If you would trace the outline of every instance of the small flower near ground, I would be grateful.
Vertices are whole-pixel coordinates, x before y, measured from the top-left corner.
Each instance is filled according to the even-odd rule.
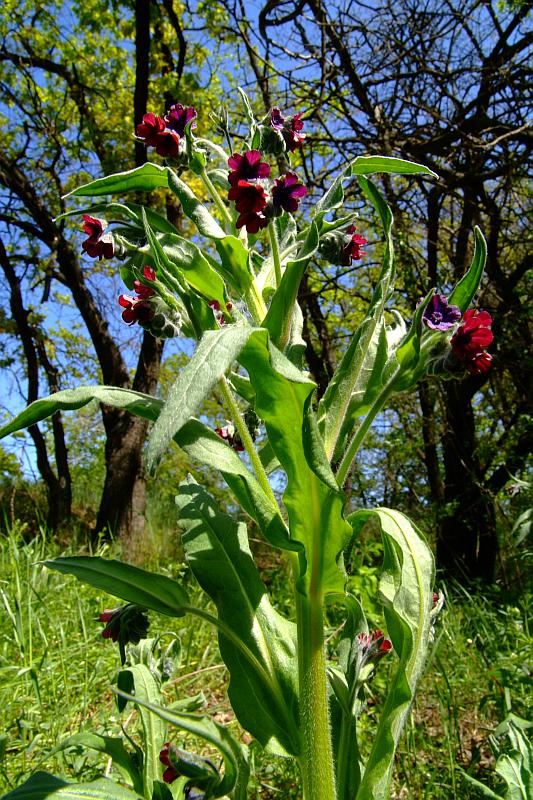
[[[235,186],[239,180],[243,180],[247,181],[268,178],[270,171],[270,165],[266,162],[261,161],[261,152],[258,150],[251,150],[243,153],[244,154],[234,153],[228,160],[228,164],[230,168],[228,179],[231,186]]]
[[[390,640],[386,638],[384,633],[378,629],[370,633],[360,633],[357,638],[361,655],[362,665],[368,662],[377,662],[392,650],[392,644]]]
[[[102,637],[119,643],[123,664],[125,659],[124,648],[126,644],[130,642],[136,644],[142,639],[146,638],[149,626],[149,621],[145,611],[137,605],[129,604],[112,609],[106,609],[99,615],[98,620],[106,625],[102,633]]]
[[[166,783],[171,783],[179,777],[179,773],[171,763],[170,759],[173,746],[168,741],[164,746],[159,755],[160,762],[166,767],[165,771],[163,773],[163,781]]]
[[[168,129],[177,133],[179,137],[185,137],[185,129],[188,124],[197,117],[197,111],[192,107],[184,107],[181,103],[173,104],[165,115],[164,120]],[[191,125],[191,129],[196,128],[196,124],[194,121]]]
[[[452,353],[456,360],[465,366],[468,371],[475,375],[484,374],[490,369],[492,358],[485,350],[492,342],[494,337],[491,330],[492,318],[488,312],[483,310],[469,309],[464,313],[463,322],[451,339]]]
[[[299,181],[298,177],[295,173],[289,172],[280,178],[276,179],[272,188],[272,203],[275,216],[279,216],[283,211],[292,212],[297,211],[299,205],[300,199],[307,194],[307,188]]]
[[[114,254],[114,243],[112,233],[105,234],[104,231],[106,227],[105,221],[88,215],[83,215],[83,229],[88,237],[82,244],[82,248],[91,258],[99,258],[99,260],[112,258]]]
[[[425,325],[430,329],[444,331],[450,329],[457,322],[461,319],[461,311],[457,306],[449,305],[446,297],[441,294],[434,294],[423,313],[422,320]]]

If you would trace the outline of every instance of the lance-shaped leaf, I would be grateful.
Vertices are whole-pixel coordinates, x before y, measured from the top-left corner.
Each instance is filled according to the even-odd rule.
[[[380,344],[383,334],[383,321],[384,309],[394,278],[393,244],[391,235],[392,215],[389,208],[374,185],[365,179],[360,177],[361,185],[366,196],[371,200],[382,223],[385,235],[385,248],[380,275],[369,307],[364,319],[355,333],[319,405],[318,414],[319,427],[324,438],[326,453],[330,459],[339,457],[341,449],[353,426],[360,405],[364,405],[367,388],[371,382],[379,384],[386,361],[386,354]]]
[[[234,800],[246,800],[247,795],[246,791],[249,778],[248,750],[246,746],[236,741],[226,727],[215,722],[210,717],[177,712],[140,700],[135,696],[120,692],[121,696],[134,703],[147,709],[165,721],[207,742],[221,752],[224,763],[224,775],[215,791],[211,796],[215,798],[230,794]]]
[[[190,482],[181,484],[176,500],[179,510],[179,524],[182,530],[182,543],[187,560],[199,583],[216,604],[219,618],[250,651],[264,668],[260,673],[227,636],[219,634],[220,652],[230,672],[229,697],[240,723],[264,745],[278,752],[297,755],[299,751],[296,646],[295,625],[280,615],[272,606],[249,549],[246,526],[218,510],[211,496],[200,485]]]
[[[288,514],[291,539],[305,545],[305,560],[301,557],[301,577],[300,590],[306,593],[311,590],[319,597],[328,592],[343,591],[344,582],[341,552],[351,532],[342,515],[344,496],[338,488],[323,449],[323,444],[313,419],[310,399],[316,386],[270,343],[266,331],[260,330],[254,332],[238,360],[247,370],[256,395],[255,410],[265,422],[270,443],[275,454],[287,475],[287,485],[283,498]]]
[[[198,420],[191,419],[174,435],[174,441],[193,459],[220,471],[242,507],[258,524],[265,538],[274,545],[286,549],[302,550],[301,544],[290,540],[287,528],[280,515],[279,510],[265,494],[259,483],[235,451],[210,429]],[[57,410],[76,410],[95,400],[117,408],[121,408],[151,421],[156,421],[164,404],[162,400],[132,390],[102,386],[91,386],[57,392],[50,396],[35,401],[0,430],[0,438],[49,417]]]
[[[134,169],[100,178],[83,185],[68,193],[65,197],[89,197],[132,192],[148,192],[158,188],[168,188],[168,168],[159,166],[148,162]]]
[[[356,800],[384,800],[388,798],[395,751],[413,700],[417,684],[422,674],[428,652],[430,633],[430,612],[433,604],[432,589],[434,574],[433,556],[422,536],[409,519],[399,512],[384,508],[380,508],[370,511],[359,511],[349,517],[356,536],[367,521],[372,518],[379,522],[384,548],[383,569],[379,587],[388,633],[399,661],[382,711]]]
[[[251,284],[253,280],[253,273],[250,267],[250,253],[239,238],[229,235],[215,240],[215,246],[220,258],[220,264],[213,263],[213,265],[234,289],[238,294],[242,295]]]
[[[168,616],[183,616],[182,607],[188,603],[188,597],[185,590],[180,584],[164,575],[149,572],[118,560],[87,556],[66,556],[44,561],[45,566],[65,574],[71,574],[81,581],[121,599]]]
[[[358,156],[341,172],[315,206],[315,217],[316,223],[320,227],[325,214],[342,206],[344,200],[343,181],[352,176],[364,176],[377,173],[400,174],[425,174],[434,177],[438,177],[432,170],[423,165],[398,158],[381,156]]]
[[[107,778],[101,778],[88,783],[70,783],[47,772],[37,772],[17,788],[3,795],[2,800],[44,800],[49,797],[55,800],[139,800],[138,793],[122,786]]]
[[[209,394],[217,382],[229,369],[246,343],[253,329],[244,323],[226,326],[216,331],[205,332],[194,354],[170,389],[167,400],[151,433],[147,453],[147,463],[153,465],[159,458],[174,436],[190,417],[194,416],[203,401]]]
[[[463,313],[470,305],[479,287],[483,274],[487,253],[487,248],[485,240],[479,228],[475,227],[474,233],[475,241],[474,253],[471,265],[467,272],[454,288],[448,299],[449,304],[458,306]]]
[[[185,215],[191,219],[201,234],[211,239],[220,239],[225,238],[226,234],[214,217],[210,213],[206,206],[202,204],[188,185],[179,178],[173,170],[168,169],[168,186],[171,190],[179,199]]]
[[[264,327],[268,329],[274,344],[283,351],[288,343],[293,316],[293,312],[300,283],[311,258],[318,248],[319,238],[317,226],[312,222],[307,237],[295,259],[287,262],[280,284],[273,297],[267,314],[263,323]]]
[[[74,216],[78,216],[84,214],[120,215],[129,218],[141,227],[143,226],[143,213],[145,214],[151,227],[156,231],[163,233],[176,233],[176,227],[167,219],[150,208],[141,206],[137,204],[129,202],[100,202],[87,207],[66,212],[55,218],[55,221]]]

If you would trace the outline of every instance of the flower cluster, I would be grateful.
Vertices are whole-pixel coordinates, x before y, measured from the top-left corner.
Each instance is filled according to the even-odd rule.
[[[179,777],[184,777],[189,779],[184,789],[184,797],[190,800],[200,800],[208,795],[212,796],[209,789],[220,780],[217,768],[209,758],[185,751],[166,741],[159,755],[159,759],[165,768],[163,775],[163,781],[170,784]]]
[[[300,147],[305,138],[305,134],[301,133],[304,123],[301,119],[301,113],[285,118],[278,107],[274,107],[270,112],[270,127],[281,135],[285,144],[285,147],[288,152],[293,152]]]
[[[148,324],[154,317],[155,311],[152,305],[147,301],[156,294],[153,289],[136,279],[133,285],[137,296],[133,296],[125,294],[121,294],[118,299],[120,306],[124,308],[122,315],[123,321],[130,325],[137,322],[142,325]],[[152,268],[145,266],[143,272],[143,276],[147,281],[154,282],[156,278],[155,272]]]
[[[174,751],[178,751],[176,747],[168,742],[166,742],[160,752],[159,757],[160,761],[166,768],[163,773],[163,781],[166,783],[171,783],[178,778],[180,774],[171,761],[171,759],[175,755]]]
[[[104,220],[87,215],[83,215],[83,229],[88,238],[82,244],[83,251],[93,258],[99,258],[99,260],[112,258],[114,254],[115,250],[112,234],[103,234],[107,224]]]
[[[158,155],[167,158],[177,158],[182,152],[181,140],[185,135],[185,129],[190,123],[192,129],[197,124],[192,121],[198,116],[196,110],[192,107],[185,107],[181,104],[174,104],[167,112],[163,118],[151,113],[144,114],[142,122],[136,127],[136,137],[148,147],[154,147]]]
[[[388,653],[392,650],[392,644],[390,640],[386,638],[384,634],[381,630],[377,629],[371,633],[360,633],[357,637],[361,660],[361,666],[368,662],[376,663]]]
[[[209,305],[213,312],[215,319],[219,326],[223,327],[226,323],[226,317],[224,312],[221,307],[220,303],[216,300],[209,301]],[[233,305],[230,301],[225,304],[225,308],[228,313],[232,313]]]
[[[106,625],[102,633],[103,638],[110,639],[114,642],[119,642],[122,646],[130,642],[136,644],[142,639],[146,638],[149,625],[149,621],[145,611],[137,605],[130,604],[112,609],[106,609],[99,615],[98,620]]]
[[[463,321],[451,339],[452,354],[471,374],[476,375],[485,374],[491,368],[492,356],[485,350],[492,342],[494,337],[491,330],[492,318],[488,312],[483,310],[469,309],[464,313]]]
[[[364,237],[356,232],[356,226],[353,224],[346,228],[330,231],[321,237],[320,248],[320,252],[323,257],[333,265],[350,266],[353,260],[359,260],[366,254],[363,248],[367,241]]]
[[[251,150],[243,153],[235,153],[227,160],[230,170],[228,177],[230,188],[227,199],[234,202],[239,215],[236,224],[237,228],[246,227],[247,232],[255,234],[267,226],[269,219],[281,215],[284,211],[294,212],[298,209],[299,201],[307,192],[306,186],[300,183],[296,174],[289,171],[271,184],[267,180],[270,173],[270,165],[261,160],[261,151]]]

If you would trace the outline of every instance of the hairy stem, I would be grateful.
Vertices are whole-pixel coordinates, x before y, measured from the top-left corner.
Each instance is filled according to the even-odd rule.
[[[209,177],[205,169],[203,169],[200,177],[220,213],[223,220],[233,230],[233,219],[228,209],[219,194],[215,186]]]
[[[275,273],[276,286],[279,286],[282,277],[280,256],[278,238],[274,220],[271,220],[268,225],[268,230]]]

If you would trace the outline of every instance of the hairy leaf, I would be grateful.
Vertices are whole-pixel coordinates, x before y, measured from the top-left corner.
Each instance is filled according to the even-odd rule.
[[[168,169],[148,162],[134,169],[100,178],[83,185],[68,193],[65,197],[87,197],[134,192],[147,192],[160,187],[168,188]]]
[[[36,772],[20,786],[4,795],[2,800],[43,800],[50,797],[59,800],[138,800],[138,795],[135,791],[126,788],[107,778],[100,778],[92,782],[83,784],[69,783],[60,778],[45,772]]]
[[[487,248],[485,240],[479,228],[477,226],[474,231],[475,241],[475,246],[474,253],[471,265],[468,271],[457,284],[450,295],[449,300],[449,304],[458,306],[463,313],[470,305],[479,287],[483,274],[487,253]]]

